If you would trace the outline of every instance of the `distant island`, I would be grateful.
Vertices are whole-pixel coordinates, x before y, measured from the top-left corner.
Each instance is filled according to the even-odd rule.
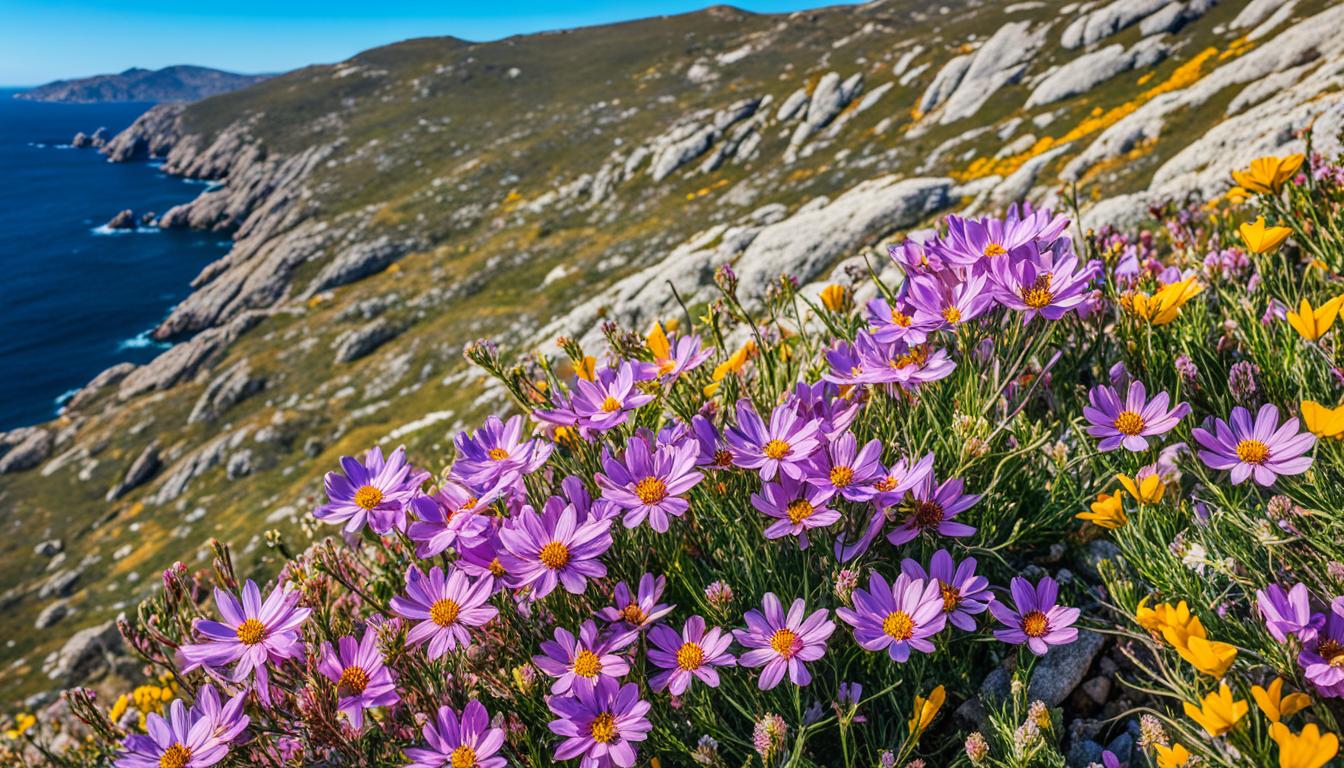
[[[120,102],[191,102],[214,95],[237,90],[267,79],[270,75],[244,75],[199,66],[177,65],[155,70],[131,68],[120,73],[57,81],[15,94],[15,98],[36,101],[74,103]]]

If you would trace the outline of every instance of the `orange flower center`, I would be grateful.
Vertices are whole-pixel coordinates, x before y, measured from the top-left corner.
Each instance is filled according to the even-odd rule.
[[[602,411],[609,413],[620,410],[622,406],[621,402],[612,396],[607,396],[604,400],[601,406]]]
[[[950,612],[954,610],[960,602],[961,598],[958,588],[946,582],[940,581],[940,590],[943,601],[944,608],[944,612]]]
[[[1034,309],[1040,309],[1049,305],[1055,296],[1050,289],[1053,276],[1049,273],[1038,276],[1032,286],[1024,286],[1019,289],[1024,305]]]
[[[814,509],[810,502],[805,499],[799,499],[790,503],[787,508],[787,515],[790,521],[795,525],[810,517],[813,513]]]
[[[266,636],[267,631],[265,626],[257,619],[253,618],[248,618],[237,627],[236,632],[238,639],[246,645],[254,645],[262,641]]]
[[[1145,427],[1145,423],[1141,415],[1132,411],[1122,411],[1115,419],[1113,423],[1114,428],[1123,434],[1133,436],[1140,434]]]
[[[770,647],[783,658],[790,659],[801,649],[801,643],[795,632],[786,628],[781,628],[772,635],[770,642]]]
[[[436,601],[432,604],[429,611],[431,620],[440,627],[448,627],[456,621],[460,612],[460,605],[456,602],[450,599],[445,598]]]
[[[898,310],[893,309],[892,314],[892,320],[895,325],[902,327],[908,327],[912,321],[912,317],[903,313]]]
[[[927,346],[922,345],[912,349],[908,352],[899,356],[890,363],[890,367],[897,368],[902,368],[912,366],[910,365],[920,366],[926,363],[928,356],[928,351]]]
[[[949,306],[942,311],[942,316],[948,323],[955,324],[961,321],[962,315],[959,309],[954,306]]]
[[[983,255],[990,258],[1000,256],[1007,254],[1007,250],[1002,245],[995,243],[990,243],[983,249]]]
[[[498,558],[497,557],[492,559],[488,567],[488,569],[493,577],[500,578],[505,576],[507,572]]]
[[[568,548],[563,544],[557,541],[551,541],[542,547],[539,553],[539,560],[546,567],[553,570],[558,569],[564,566],[569,562],[570,556]]]
[[[488,457],[495,461],[501,461],[508,458],[509,456],[508,452],[501,448],[493,448],[488,451]]]
[[[1236,454],[1239,460],[1245,463],[1257,465],[1263,464],[1270,457],[1270,449],[1262,442],[1255,439],[1245,439],[1236,444]]]
[[[725,449],[718,449],[714,455],[714,465],[721,467],[727,467],[731,465],[732,461],[731,453]]]
[[[647,619],[647,614],[636,602],[630,602],[622,611],[622,618],[627,622],[631,624],[641,624]]]
[[[829,477],[831,484],[838,488],[842,488],[846,487],[852,482],[854,473],[852,468],[845,466],[835,466],[830,470]]]
[[[581,651],[577,654],[573,663],[573,672],[577,675],[587,678],[594,678],[600,673],[602,666],[599,656],[593,652],[585,649]]]
[[[923,500],[916,502],[913,512],[913,522],[917,527],[926,528],[932,528],[942,522],[944,513],[941,504],[934,500]]]
[[[691,642],[686,642],[681,646],[676,655],[677,664],[680,669],[688,671],[694,670],[698,668],[703,664],[704,658],[704,653],[702,648],[698,644]]]
[[[383,498],[383,494],[381,490],[369,485],[364,485],[357,490],[354,497],[355,504],[362,509],[370,511],[376,508],[381,502]]]
[[[635,494],[643,504],[655,504],[663,500],[668,496],[666,484],[661,479],[650,476],[638,481],[635,486]]]
[[[904,611],[898,610],[888,614],[883,623],[883,632],[888,636],[897,641],[909,640],[912,636],[915,624],[911,616]]]
[[[160,768],[185,768],[188,764],[191,758],[192,754],[189,748],[180,743],[174,743],[165,750],[159,761]]]
[[[772,459],[779,460],[786,456],[790,450],[789,444],[781,440],[776,439],[772,439],[765,444],[762,449],[765,456]]]
[[[896,479],[890,476],[886,476],[877,481],[874,485],[875,489],[881,492],[886,492],[890,491],[896,487],[897,483]]]
[[[369,682],[369,676],[363,668],[356,666],[350,666],[343,670],[337,683],[338,694],[358,695],[364,692]]]
[[[476,754],[473,747],[465,745],[460,745],[454,749],[451,754],[450,761],[451,768],[475,768],[478,764],[476,758]]]
[[[1044,613],[1038,610],[1034,610],[1027,613],[1022,619],[1022,629],[1029,637],[1038,638],[1044,636],[1048,629],[1048,620]]]
[[[614,715],[608,712],[602,712],[594,718],[590,726],[590,736],[596,742],[604,744],[610,743],[616,740],[618,733]]]
[[[1344,666],[1344,645],[1335,640],[1328,638],[1320,642],[1317,648],[1317,653],[1333,667],[1339,667]]]

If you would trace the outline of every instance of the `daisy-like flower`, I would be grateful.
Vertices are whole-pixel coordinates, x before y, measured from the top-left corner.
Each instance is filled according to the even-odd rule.
[[[263,703],[270,703],[268,666],[303,657],[305,652],[301,628],[312,609],[298,607],[300,592],[281,585],[275,586],[263,602],[257,583],[248,579],[241,590],[241,600],[217,587],[214,594],[223,622],[199,619],[194,624],[195,631],[205,642],[184,644],[178,650],[184,673],[202,667],[217,672],[226,665],[236,662],[231,679],[240,683],[253,676],[258,695]]]
[[[411,566],[406,572],[406,595],[393,597],[389,603],[393,612],[416,623],[407,636],[407,645],[414,646],[428,642],[428,654],[431,659],[436,659],[460,646],[467,647],[472,643],[468,627],[480,627],[496,617],[498,610],[487,603],[492,592],[493,578],[484,578],[474,581],[461,570],[454,567],[446,578],[442,569],[435,565],[426,575],[417,566]]]
[[[877,384],[893,384],[910,387],[939,380],[951,374],[956,366],[944,349],[935,349],[926,344],[912,345],[901,342],[885,344],[865,332],[861,331],[857,334],[855,346],[862,372],[859,379],[862,383]]]
[[[515,415],[505,422],[492,414],[475,433],[461,432],[456,436],[457,458],[453,466],[453,476],[474,487],[512,485],[520,476],[534,472],[544,464],[554,449],[554,445],[543,440],[523,438],[524,417]]]
[[[455,547],[470,547],[481,543],[489,533],[490,523],[487,517],[476,512],[478,501],[468,489],[450,481],[445,483],[433,496],[418,496],[410,501],[410,507],[417,519],[408,526],[407,533],[410,539],[416,543],[416,556],[425,560]]]
[[[221,706],[218,694],[212,685],[207,684],[201,688],[193,705],[188,709],[181,700],[171,701],[167,718],[151,711],[145,719],[146,735],[132,734],[126,737],[123,747],[114,764],[118,768],[207,768],[218,763],[226,757],[233,742],[249,724],[250,718],[243,713],[246,692],[237,695]]]
[[[411,761],[405,768],[506,768],[506,759],[496,754],[503,744],[505,737],[503,729],[490,727],[490,717],[484,706],[474,699],[466,704],[459,718],[456,712],[448,706],[440,706],[436,718],[428,720],[421,730],[427,746],[406,748],[405,753]]]
[[[1003,219],[989,218],[969,219],[950,214],[947,218],[948,234],[932,244],[934,250],[943,259],[952,265],[975,268],[975,272],[982,272],[1004,260],[1011,252],[1023,250],[1033,254],[1043,246],[1047,247],[1068,227],[1069,219],[1054,216],[1047,211],[1023,211],[1020,215],[1015,209]]]
[[[938,327],[955,328],[976,318],[994,306],[994,298],[987,286],[988,277],[983,274],[971,276],[965,280],[958,280],[948,272],[937,275],[919,275],[912,277],[910,282],[909,299],[915,310],[916,322],[932,324]]]
[[[602,459],[603,472],[594,476],[602,491],[602,497],[626,512],[623,523],[628,528],[638,527],[647,517],[652,528],[659,533],[667,532],[670,517],[682,517],[690,506],[684,495],[704,478],[696,468],[696,461],[699,450],[698,443],[685,439],[678,445],[664,445],[651,450],[648,441],[636,435],[627,442],[625,453],[619,462],[604,449]]]
[[[974,527],[955,521],[955,517],[975,504],[981,496],[975,494],[964,494],[964,482],[959,478],[951,478],[936,486],[934,476],[930,472],[912,489],[910,498],[900,505],[899,512],[903,516],[897,527],[888,534],[888,541],[894,545],[901,545],[926,532],[949,537],[961,537],[973,535],[977,531]]]
[[[1121,447],[1134,452],[1145,451],[1148,447],[1148,438],[1167,433],[1191,410],[1187,403],[1180,403],[1169,409],[1169,394],[1161,391],[1149,402],[1144,384],[1137,380],[1130,382],[1126,398],[1122,402],[1114,387],[1102,385],[1093,388],[1089,393],[1090,406],[1083,408],[1084,415],[1091,424],[1087,431],[1090,436],[1100,439],[1098,449],[1105,452]]]
[[[618,680],[631,671],[628,662],[618,653],[637,640],[638,632],[623,630],[600,634],[595,622],[589,620],[582,623],[577,637],[567,630],[557,627],[553,632],[554,640],[543,641],[540,645],[541,655],[532,657],[533,665],[556,679],[551,688],[552,694],[561,695],[577,688],[591,689],[603,678]]]
[[[576,688],[571,696],[552,698],[548,705],[558,718],[548,723],[551,731],[565,740],[554,751],[554,759],[560,761],[581,757],[580,768],[630,768],[635,764],[637,753],[632,743],[645,740],[652,726],[646,717],[651,705],[640,698],[637,684],[630,683],[623,686],[608,677],[592,688]]]
[[[824,356],[829,367],[822,375],[823,381],[840,386],[851,386],[866,384],[863,366],[863,361],[854,345],[842,340],[835,340]]]
[[[845,432],[829,443],[826,448],[817,452],[810,463],[806,477],[807,482],[816,487],[836,493],[851,501],[866,501],[876,494],[871,485],[884,473],[881,464],[882,442],[877,439],[870,440],[859,450],[854,433]]]
[[[356,731],[362,729],[365,709],[389,706],[400,700],[392,672],[385,666],[383,657],[378,645],[378,635],[374,627],[367,627],[361,640],[348,636],[340,638],[335,649],[330,643],[323,643],[317,666],[319,672],[335,684],[338,700],[338,711],[345,714]]]
[[[785,404],[794,407],[801,418],[817,420],[820,434],[828,441],[833,441],[848,429],[858,414],[864,400],[858,397],[842,397],[840,387],[834,383],[820,381],[812,384],[799,382],[787,396]]]
[[[343,473],[329,472],[324,479],[329,503],[314,510],[314,516],[325,522],[344,525],[344,531],[349,534],[357,533],[366,524],[380,535],[405,528],[405,506],[428,477],[428,473],[417,471],[405,460],[405,447],[400,447],[385,459],[380,448],[375,447],[368,450],[362,463],[353,457],[342,457],[340,461]]]
[[[927,339],[929,332],[939,324],[922,316],[917,323],[914,307],[904,302],[900,302],[894,307],[882,298],[875,298],[866,303],[866,319],[869,324],[869,331],[874,338],[884,344],[899,342],[911,344],[921,344]]]
[[[584,427],[600,431],[608,430],[625,422],[630,412],[651,401],[654,396],[642,393],[635,387],[636,373],[634,366],[629,362],[624,362],[617,368],[609,368],[599,372],[596,381],[576,380],[572,408]]]
[[[652,352],[657,370],[658,379],[674,380],[684,373],[702,365],[712,354],[712,349],[702,349],[702,341],[698,335],[668,337],[660,324],[656,324],[646,339],[648,348]]]
[[[1344,598],[1335,598],[1320,630],[1306,642],[1298,657],[1298,662],[1305,676],[1317,689],[1322,696],[1333,698],[1344,698]]]
[[[512,576],[514,588],[530,587],[534,600],[548,595],[559,583],[571,594],[583,594],[588,578],[600,578],[606,575],[606,568],[598,558],[611,547],[610,519],[589,519],[580,523],[574,506],[568,505],[558,512],[539,515],[529,507],[525,507],[500,531],[500,539],[505,551],[500,557],[501,565]]]
[[[711,687],[719,687],[719,677],[716,667],[737,665],[735,657],[727,652],[733,637],[716,626],[706,631],[704,619],[696,614],[687,620],[680,633],[664,624],[653,628],[649,636],[652,646],[648,652],[649,660],[662,671],[652,676],[649,681],[653,691],[669,690],[672,695],[679,696],[687,690],[695,678]]]
[[[913,579],[932,580],[939,585],[943,611],[951,624],[965,631],[973,631],[977,628],[974,616],[985,611],[993,599],[987,579],[974,573],[978,562],[970,556],[958,564],[946,549],[939,549],[931,558],[927,572],[917,561],[907,558],[902,561],[902,573]]]
[[[721,432],[710,420],[700,414],[696,414],[691,421],[692,432],[698,448],[696,466],[718,469],[725,469],[731,467],[733,463],[733,457]]]
[[[1315,444],[1316,437],[1308,432],[1298,432],[1298,419],[1292,418],[1280,425],[1277,408],[1272,404],[1262,406],[1253,421],[1248,410],[1239,406],[1234,408],[1229,421],[1216,420],[1212,432],[1203,428],[1193,429],[1193,436],[1203,449],[1197,453],[1204,464],[1215,470],[1231,470],[1231,483],[1239,484],[1251,477],[1261,486],[1272,486],[1279,476],[1305,473],[1312,463],[1312,457],[1308,453]]]
[[[839,607],[836,612],[838,617],[853,627],[856,642],[866,650],[875,652],[886,651],[892,660],[903,663],[908,660],[911,649],[930,654],[935,648],[930,638],[944,628],[946,620],[939,584],[934,580],[914,579],[903,573],[890,585],[880,573],[872,571],[868,590],[858,589],[852,595],[854,608]]]
[[[1038,315],[1050,321],[1058,320],[1087,301],[1090,296],[1089,287],[1096,272],[1092,266],[1080,267],[1077,259],[1071,252],[1061,255],[1047,252],[1038,257],[1032,256],[1021,258],[1014,255],[993,261],[989,273],[994,286],[995,297],[1001,305],[1022,313],[1024,325]]]
[[[1058,585],[1051,577],[1044,577],[1034,588],[1025,578],[1013,577],[1010,587],[1015,609],[998,600],[991,602],[989,608],[994,617],[1007,628],[994,630],[995,637],[1005,643],[1017,645],[1025,643],[1036,656],[1045,655],[1050,646],[1070,644],[1077,638],[1077,629],[1072,626],[1080,615],[1079,609],[1057,605]]]
[[[806,420],[799,416],[796,409],[785,404],[774,407],[768,427],[757,413],[750,400],[743,398],[736,403],[737,425],[727,428],[726,439],[735,464],[740,467],[758,470],[762,480],[772,480],[779,472],[798,480],[806,475],[806,462],[820,445],[818,438],[820,424],[814,420]]]
[[[794,685],[805,686],[811,682],[811,676],[806,664],[820,659],[826,652],[828,638],[834,632],[835,624],[829,620],[828,611],[820,609],[805,617],[805,604],[803,598],[795,599],[786,615],[778,598],[772,593],[767,593],[763,599],[762,611],[751,610],[744,615],[746,629],[733,630],[738,643],[749,649],[739,657],[739,665],[747,667],[763,667],[758,683],[760,690],[773,689],[787,673]]]
[[[640,630],[650,627],[667,615],[675,606],[658,603],[665,589],[666,579],[661,576],[655,577],[651,573],[646,573],[639,579],[637,591],[632,591],[625,581],[619,581],[614,590],[614,605],[604,608],[597,613],[598,617],[612,624],[620,623],[624,628]]]
[[[750,500],[753,508],[777,520],[765,529],[764,534],[767,539],[777,539],[788,535],[797,536],[801,549],[806,549],[809,544],[808,533],[809,529],[829,527],[840,519],[840,513],[827,505],[834,492],[781,474],[777,482],[764,482],[761,493],[752,493]]]
[[[1264,620],[1267,631],[1280,643],[1287,643],[1288,636],[1294,636],[1306,641],[1318,631],[1325,618],[1323,614],[1313,614],[1309,592],[1305,584],[1298,583],[1288,590],[1275,583],[1271,583],[1265,589],[1256,591],[1257,609]]]

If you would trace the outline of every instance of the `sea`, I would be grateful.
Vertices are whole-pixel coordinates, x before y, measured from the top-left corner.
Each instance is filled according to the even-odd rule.
[[[97,150],[73,148],[69,143],[76,132],[90,133],[102,126],[109,137],[129,125],[151,104],[63,104],[30,102],[12,98],[17,90],[0,88],[0,366],[0,430],[39,423],[55,417],[61,403],[101,371],[123,360],[142,364],[168,347],[149,338],[149,331],[190,291],[189,283],[204,266],[228,252],[229,241],[218,233],[138,227],[131,231],[109,230],[104,225],[122,209],[160,213],[201,193],[203,184],[166,175],[156,161],[110,163]]]

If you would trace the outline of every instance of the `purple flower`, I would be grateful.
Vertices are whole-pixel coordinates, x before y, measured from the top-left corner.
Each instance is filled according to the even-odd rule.
[[[1126,399],[1122,403],[1116,390],[1112,386],[1098,385],[1089,392],[1090,407],[1084,407],[1083,414],[1092,425],[1087,431],[1090,436],[1100,438],[1099,449],[1104,452],[1121,447],[1134,452],[1144,451],[1149,447],[1147,438],[1167,433],[1191,410],[1189,404],[1181,403],[1169,409],[1169,396],[1165,391],[1157,394],[1151,401],[1147,401],[1145,385],[1135,379],[1130,383]]]
[[[840,387],[830,382],[820,381],[813,384],[799,382],[788,395],[785,403],[795,408],[802,419],[816,419],[820,432],[826,441],[832,441],[848,429],[858,414],[863,401],[855,397],[842,397]]]
[[[207,768],[218,763],[227,756],[230,746],[251,721],[242,711],[247,693],[240,693],[221,706],[218,694],[212,685],[207,684],[200,689],[189,711],[180,699],[172,701],[166,718],[156,713],[148,713],[145,723],[147,735],[133,734],[126,737],[123,748],[114,764],[118,768]]]
[[[429,642],[428,654],[431,659],[436,659],[460,646],[466,647],[472,643],[468,627],[480,627],[497,616],[498,610],[487,603],[492,592],[493,578],[484,578],[473,581],[462,571],[454,567],[446,577],[441,567],[434,566],[427,575],[412,565],[406,572],[406,596],[393,596],[389,604],[393,612],[416,623],[407,636],[407,645],[414,646]]]
[[[1071,644],[1077,637],[1077,629],[1072,626],[1080,615],[1080,609],[1056,605],[1058,585],[1051,577],[1044,577],[1035,588],[1024,578],[1014,576],[1009,587],[1017,610],[997,600],[990,603],[989,608],[994,617],[1007,628],[994,631],[994,636],[1002,642],[1018,645],[1025,643],[1036,656],[1045,655],[1051,645]]]
[[[415,471],[406,461],[404,447],[400,447],[385,460],[379,446],[367,450],[363,464],[349,455],[340,459],[344,475],[329,471],[325,477],[325,486],[329,503],[315,510],[314,517],[332,524],[345,524],[344,531],[350,534],[357,533],[366,524],[380,535],[405,528],[405,506],[428,477],[428,473]]]
[[[778,482],[764,482],[761,493],[753,493],[750,498],[753,508],[777,520],[765,529],[764,534],[767,539],[775,539],[790,535],[798,537],[800,548],[806,549],[809,543],[807,530],[829,526],[840,520],[840,513],[826,506],[834,492],[781,474]]]
[[[475,433],[460,432],[454,440],[458,455],[453,467],[453,476],[474,487],[506,487],[515,483],[520,476],[534,472],[546,462],[553,450],[553,444],[537,439],[523,440],[524,418],[516,415],[505,422],[492,414]]]
[[[975,574],[977,562],[972,556],[957,564],[947,549],[940,549],[932,556],[927,573],[916,560],[906,559],[902,561],[902,572],[912,578],[933,580],[939,585],[944,613],[953,625],[965,631],[973,631],[977,628],[974,615],[985,612],[993,598],[986,578]]]
[[[447,706],[439,707],[436,718],[425,723],[421,731],[428,746],[406,748],[406,757],[413,761],[405,768],[445,768],[449,766],[466,766],[470,768],[506,768],[506,759],[495,755],[503,744],[505,736],[502,729],[489,727],[490,719],[485,707],[474,699],[467,702],[462,712],[460,721],[454,710]]]
[[[836,557],[842,562],[847,562],[864,553],[880,533],[887,520],[886,509],[902,500],[906,491],[931,478],[935,454],[929,453],[911,467],[907,458],[902,458],[889,470],[884,470],[871,485],[873,509],[867,521],[856,538],[844,533],[837,536],[834,549]]]
[[[1280,643],[1286,643],[1289,635],[1295,636],[1302,640],[1310,639],[1319,629],[1325,618],[1321,613],[1313,615],[1310,603],[1310,595],[1306,586],[1300,582],[1286,592],[1280,585],[1271,583],[1263,590],[1256,590],[1257,608],[1265,623],[1267,631]]]
[[[652,727],[646,716],[651,705],[639,698],[638,684],[630,683],[622,686],[614,680],[606,677],[593,688],[576,688],[573,695],[553,698],[548,704],[558,719],[549,722],[550,731],[565,739],[555,750],[554,759],[560,761],[582,756],[579,768],[631,768],[636,762],[636,750],[630,743],[645,740]]]
[[[551,688],[552,694],[561,695],[576,689],[586,688],[590,690],[603,678],[618,680],[631,671],[628,662],[617,653],[635,641],[639,633],[632,631],[599,632],[595,623],[589,619],[581,625],[578,637],[563,628],[555,628],[553,640],[543,641],[539,646],[543,654],[532,657],[533,663],[544,672],[556,679]]]
[[[822,378],[825,382],[844,386],[860,385],[866,383],[863,366],[863,361],[854,345],[842,340],[835,340],[825,353],[828,369],[822,374]]]
[[[858,589],[853,594],[853,608],[837,608],[837,616],[853,627],[856,642],[866,650],[875,652],[886,651],[892,660],[903,663],[908,660],[911,648],[926,654],[934,652],[934,645],[929,639],[943,629],[946,621],[938,581],[914,579],[903,573],[891,585],[875,570],[870,576],[869,590]]]
[[[894,307],[882,298],[874,298],[866,304],[866,316],[872,337],[884,344],[900,342],[911,344],[922,344],[927,338],[929,332],[939,323],[923,318],[916,322],[914,306],[902,303]]]
[[[1003,306],[1023,313],[1024,325],[1038,315],[1052,321],[1062,318],[1067,312],[1080,306],[1089,298],[1089,285],[1096,272],[1091,266],[1080,268],[1076,257],[1069,252],[1061,256],[1049,251],[1039,256],[1022,256],[1015,252],[1006,258],[993,260],[990,269],[996,299]]]
[[[653,691],[669,690],[671,694],[679,696],[685,692],[695,677],[710,687],[719,687],[719,676],[715,667],[736,665],[736,658],[727,652],[733,637],[716,626],[706,631],[704,619],[696,614],[687,620],[680,633],[665,625],[655,626],[648,636],[653,646],[648,652],[650,661],[662,670],[649,679]]]
[[[651,573],[645,573],[640,579],[637,592],[633,594],[625,581],[619,581],[614,590],[614,605],[603,609],[597,613],[598,617],[612,624],[621,622],[629,629],[644,629],[650,627],[671,611],[674,606],[657,603],[664,591],[666,580],[661,576],[655,578]]]
[[[692,417],[691,425],[698,450],[696,466],[723,469],[732,466],[733,458],[721,433],[710,420],[699,414]]]
[[[702,339],[697,335],[664,337],[665,347],[659,346],[653,341],[655,337],[651,335],[649,347],[654,354],[654,361],[657,366],[657,375],[659,379],[674,380],[684,373],[701,365],[712,355],[713,349],[702,349]]]
[[[233,682],[241,682],[254,675],[257,692],[263,703],[270,703],[268,665],[303,657],[305,652],[301,629],[312,609],[297,607],[301,593],[277,584],[263,602],[255,581],[247,580],[241,591],[241,601],[222,589],[215,589],[215,602],[224,622],[197,619],[194,625],[194,630],[206,640],[201,644],[183,644],[179,649],[184,673],[202,667],[215,671],[236,661],[232,677]]]
[[[915,310],[916,322],[940,327],[955,328],[976,318],[994,306],[994,298],[991,291],[986,288],[987,275],[975,275],[964,280],[956,279],[954,275],[945,272],[937,275],[917,275],[911,278],[909,285],[909,299]]]
[[[617,461],[604,449],[602,459],[603,473],[597,473],[595,478],[602,491],[602,497],[625,511],[624,524],[627,528],[637,527],[648,517],[651,527],[658,533],[667,532],[669,525],[669,516],[682,517],[690,506],[683,496],[704,478],[695,467],[699,446],[689,439],[676,446],[661,446],[652,451],[646,439],[636,436],[628,440],[622,461]]]
[[[974,267],[979,272],[1005,261],[1004,257],[1020,249],[1034,254],[1038,249],[1037,240],[1054,240],[1068,225],[1068,219],[1052,216],[1046,211],[1032,213],[1023,218],[1011,215],[1002,219],[968,219],[953,215],[946,216],[948,231],[947,236],[934,242],[933,247],[937,254],[951,264],[966,267]]]
[[[600,431],[608,430],[625,422],[629,412],[651,401],[654,395],[643,394],[635,388],[635,370],[631,363],[623,362],[619,368],[609,368],[599,372],[596,381],[576,380],[572,407],[584,426]]]
[[[957,477],[946,480],[935,488],[935,478],[930,472],[911,490],[911,498],[902,504],[901,511],[904,517],[895,529],[888,534],[888,541],[894,545],[901,545],[926,532],[949,537],[961,537],[973,535],[977,528],[953,520],[957,515],[974,505],[981,497],[976,494],[964,494],[964,482]]]
[[[409,525],[407,531],[409,538],[416,542],[416,557],[427,559],[455,547],[470,547],[481,543],[489,534],[490,523],[487,517],[476,512],[478,500],[464,487],[452,482],[447,482],[432,496],[418,496],[410,501],[410,507],[418,519]]]
[[[762,480],[771,480],[780,472],[797,480],[805,476],[806,462],[819,446],[818,435],[820,424],[814,420],[804,420],[793,407],[783,403],[773,409],[768,427],[756,412],[749,399],[743,398],[736,403],[737,425],[727,429],[726,439],[735,464],[740,467],[758,470]]]
[[[1344,698],[1344,598],[1337,598],[1331,603],[1329,615],[1315,619],[1318,623],[1323,620],[1322,629],[1305,642],[1303,650],[1299,653],[1298,660],[1306,678],[1312,682],[1322,696],[1333,698]]]
[[[1122,768],[1122,764],[1120,763],[1119,759],[1115,754],[1108,750],[1104,750],[1102,754],[1102,764],[1103,768]]]
[[[597,559],[611,547],[610,519],[590,519],[580,523],[573,505],[567,505],[561,510],[540,515],[527,506],[502,529],[500,536],[505,552],[499,559],[514,581],[514,588],[531,587],[533,599],[540,599],[548,594],[559,584],[572,594],[583,594],[588,578],[600,578],[606,575],[606,567]]]
[[[817,451],[808,467],[806,480],[812,486],[839,494],[849,501],[866,501],[876,494],[871,484],[884,473],[880,461],[883,445],[877,438],[869,441],[859,450],[856,437],[850,432],[845,432],[832,441],[824,450]]]
[[[364,709],[389,706],[400,700],[392,672],[386,667],[378,645],[378,635],[374,627],[367,627],[361,641],[350,636],[340,637],[336,649],[329,643],[323,643],[321,654],[317,664],[318,671],[335,684],[338,698],[338,710],[346,715],[356,730],[362,730]]]
[[[1312,465],[1312,457],[1306,454],[1315,445],[1315,437],[1309,432],[1298,433],[1298,420],[1293,418],[1279,425],[1277,408],[1270,403],[1261,407],[1253,422],[1249,411],[1239,406],[1233,409],[1229,423],[1217,418],[1212,432],[1202,428],[1193,429],[1193,436],[1204,449],[1197,453],[1204,465],[1216,470],[1230,469],[1232,484],[1240,484],[1250,476],[1261,486],[1272,486],[1279,475],[1300,475]]]
[[[770,690],[778,684],[787,672],[791,681],[798,686],[807,686],[812,679],[805,663],[819,660],[825,653],[828,639],[836,627],[823,608],[804,618],[805,604],[803,598],[795,599],[786,615],[778,598],[772,593],[766,593],[762,605],[763,611],[749,610],[744,617],[747,628],[733,631],[738,643],[750,649],[739,657],[739,664],[746,667],[763,667],[758,683],[760,690]]]
[[[863,383],[878,384],[897,384],[906,387],[933,382],[950,375],[956,366],[944,349],[933,349],[926,344],[910,345],[903,342],[883,343],[865,332],[861,331],[857,334],[855,346],[862,372],[857,380]]]

